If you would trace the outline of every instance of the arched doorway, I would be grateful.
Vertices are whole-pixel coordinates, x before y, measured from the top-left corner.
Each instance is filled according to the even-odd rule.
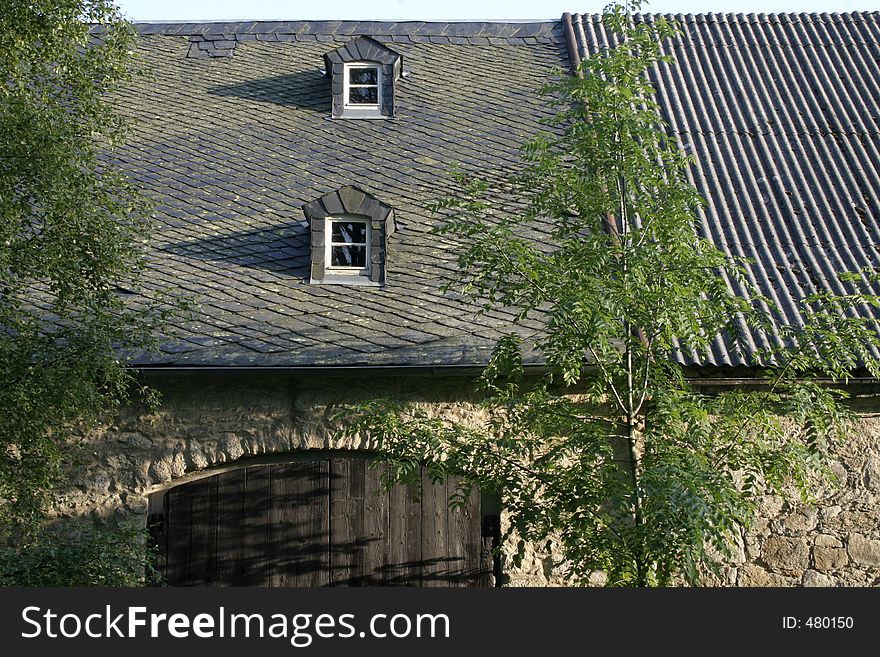
[[[491,549],[497,542],[497,510],[487,508],[476,490],[462,508],[450,509],[447,499],[456,482],[433,483],[423,471],[418,492],[398,485],[385,492],[380,483],[386,464],[375,464],[366,456],[326,455],[285,462],[242,467],[183,484],[154,495],[149,523],[158,548],[158,569],[167,584],[178,586],[493,586],[495,570]]]

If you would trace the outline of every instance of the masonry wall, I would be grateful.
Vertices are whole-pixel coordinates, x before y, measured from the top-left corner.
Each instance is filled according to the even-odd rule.
[[[195,374],[151,376],[146,382],[161,391],[164,400],[157,412],[136,406],[128,407],[113,424],[84,437],[72,486],[64,491],[59,513],[110,521],[124,519],[146,523],[150,495],[213,470],[286,458],[286,454],[311,449],[371,449],[369,440],[342,442],[331,435],[329,416],[341,405],[355,400],[382,396],[413,399],[462,420],[478,413],[468,395],[471,378],[409,376],[360,378],[342,375]],[[740,540],[733,559],[718,578],[709,578],[706,584],[732,586],[860,586],[880,584],[880,396],[866,396],[854,401],[859,418],[847,442],[835,455],[834,469],[844,486],[821,491],[819,505],[808,509],[772,496],[764,500],[762,515],[751,532]],[[562,584],[553,555],[531,550],[518,570],[510,566],[513,545],[503,545],[505,584],[513,587]]]

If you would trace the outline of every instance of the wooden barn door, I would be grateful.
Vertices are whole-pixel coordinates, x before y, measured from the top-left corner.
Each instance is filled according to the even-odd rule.
[[[177,586],[490,586],[493,582],[492,542],[497,540],[497,521],[482,518],[479,492],[475,491],[463,509],[449,509],[448,496],[456,482],[435,484],[423,473],[419,492],[397,486],[386,492],[380,487],[384,464],[375,467],[364,457],[324,458],[241,468],[177,486],[164,493],[159,506],[150,516],[150,525],[159,550],[158,569],[167,584]]]

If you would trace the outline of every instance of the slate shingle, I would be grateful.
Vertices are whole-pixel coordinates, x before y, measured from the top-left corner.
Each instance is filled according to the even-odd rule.
[[[180,324],[180,342],[171,342],[158,354],[139,354],[135,364],[244,367],[374,365],[478,365],[486,360],[502,323],[489,330],[469,306],[444,297],[440,285],[455,265],[446,251],[437,252],[427,205],[449,190],[451,170],[458,162],[475,174],[492,174],[518,165],[518,146],[550,112],[533,91],[567,58],[563,41],[554,34],[555,22],[529,25],[453,24],[457,34],[507,35],[526,28],[550,40],[539,46],[516,45],[504,39],[496,46],[448,43],[446,23],[243,22],[212,24],[141,25],[141,53],[155,74],[121,93],[121,104],[138,123],[124,152],[125,165],[155,200],[159,225],[150,259],[151,285],[175,287],[198,303],[195,322]],[[309,285],[309,241],[301,207],[351,184],[393,206],[397,227],[387,246],[388,278],[384,289]],[[319,73],[324,55],[363,33],[401,53],[412,74],[397,86],[393,121],[330,120],[330,81]],[[198,45],[221,41],[235,43],[232,57],[214,61],[186,59],[187,51],[205,52]],[[354,192],[344,192],[333,211],[342,211]],[[417,32],[426,42],[409,43]],[[429,42],[442,35],[442,45]]]
[[[152,285],[177,287],[202,305],[195,323],[180,326],[183,341],[135,359],[140,364],[204,366],[475,365],[485,363],[495,338],[510,329],[507,313],[479,317],[456,296],[442,293],[442,281],[456,269],[453,251],[429,231],[433,220],[426,205],[450,191],[450,173],[457,166],[476,175],[497,177],[519,165],[518,147],[550,112],[535,92],[551,70],[610,42],[596,16],[574,15],[572,53],[566,49],[562,23],[274,22],[139,25],[143,55],[155,73],[121,94],[121,104],[139,122],[125,153],[126,166],[157,202],[159,225],[150,262]],[[754,259],[748,275],[763,293],[776,299],[789,321],[796,321],[796,301],[821,285],[834,285],[836,271],[877,264],[880,237],[880,13],[855,12],[850,14],[678,15],[685,34],[664,46],[679,62],[652,72],[665,117],[683,146],[698,158],[690,176],[708,202],[700,217],[702,232],[724,250]],[[349,184],[360,188],[394,207],[398,230],[388,243],[388,279],[384,289],[309,285],[309,244],[301,207]],[[324,55],[363,33],[401,53],[411,74],[398,85],[392,121],[330,121],[330,82],[320,74]],[[740,365],[743,357],[718,340],[708,365]],[[210,57],[211,52],[232,55],[221,60],[185,60],[188,52]],[[236,47],[200,50],[208,37]]]

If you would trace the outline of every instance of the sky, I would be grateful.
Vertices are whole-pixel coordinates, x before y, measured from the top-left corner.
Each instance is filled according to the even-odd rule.
[[[439,3],[414,0],[333,0],[329,2],[294,0],[116,0],[129,19],[137,21],[280,20],[452,20],[501,20],[558,19],[564,12],[599,13],[607,0],[444,0]],[[658,13],[689,13],[726,12],[741,13],[880,11],[880,0],[655,0],[643,6],[643,11]]]

